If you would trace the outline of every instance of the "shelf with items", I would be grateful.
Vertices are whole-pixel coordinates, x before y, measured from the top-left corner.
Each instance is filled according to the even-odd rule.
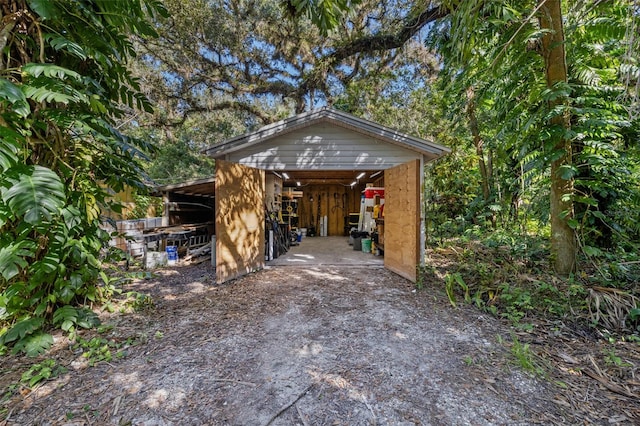
[[[281,214],[282,218],[282,223],[286,225],[288,229],[292,245],[297,245],[298,241],[298,229],[300,225],[299,218],[299,202],[302,196],[302,191],[287,191],[288,190],[283,191],[282,208]]]
[[[376,231],[378,235],[376,244],[377,248],[383,252],[384,252],[384,218],[377,218],[375,219],[376,227]]]
[[[282,222],[287,224],[292,227],[298,227],[298,199],[282,199]]]
[[[303,191],[293,189],[295,188],[293,187],[284,187],[282,193],[282,199],[285,200],[294,200],[302,197],[303,195]]]
[[[294,190],[290,187],[283,188],[281,204],[283,217],[284,215],[291,216],[298,216],[299,202],[303,195],[303,191]]]
[[[283,183],[282,178],[273,174],[268,174],[266,177],[265,204],[268,210],[274,212],[279,212],[281,209],[282,195],[283,189]]]

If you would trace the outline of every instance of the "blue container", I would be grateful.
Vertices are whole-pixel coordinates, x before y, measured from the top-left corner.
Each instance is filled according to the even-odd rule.
[[[167,256],[167,260],[169,264],[176,263],[178,259],[178,255],[177,246],[167,246],[166,248]]]

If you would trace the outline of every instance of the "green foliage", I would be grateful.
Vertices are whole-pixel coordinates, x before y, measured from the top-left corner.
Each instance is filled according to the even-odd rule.
[[[514,333],[510,336],[512,341],[511,346],[511,354],[513,355],[515,362],[521,369],[534,375],[543,376],[544,374],[544,370],[538,363],[535,358],[535,356],[532,352],[528,343],[522,343]]]
[[[570,313],[582,314],[585,318],[587,313],[586,294],[583,282],[574,278],[560,280],[545,272],[547,268],[546,258],[549,250],[536,238],[528,238],[501,230],[491,232],[478,229],[475,236],[460,237],[449,241],[443,248],[432,250],[435,256],[440,250],[455,253],[455,267],[446,274],[444,283],[447,296],[452,306],[457,306],[459,298],[497,316],[507,319],[519,328],[531,328],[530,322],[535,316],[544,315],[553,318],[562,318]]]
[[[435,29],[429,42],[443,54],[444,64],[440,79],[455,116],[465,117],[468,106],[466,92],[474,87],[476,109],[485,155],[492,163],[490,182],[492,197],[489,203],[479,200],[480,186],[475,187],[479,198],[465,199],[460,195],[470,194],[449,182],[441,187],[435,179],[436,190],[451,198],[455,194],[459,211],[447,218],[464,217],[466,223],[482,224],[482,218],[494,215],[512,224],[536,218],[543,224],[548,220],[549,164],[563,152],[555,151],[556,140],[561,137],[571,141],[574,161],[559,168],[560,178],[575,182],[575,191],[568,194],[575,205],[575,218],[568,221],[579,237],[590,256],[598,249],[608,249],[638,241],[637,223],[638,201],[638,122],[629,113],[633,108],[625,94],[626,84],[620,77],[623,73],[623,61],[636,60],[636,52],[625,51],[627,28],[630,24],[628,4],[619,0],[606,3],[573,5],[564,11],[566,51],[569,77],[568,82],[549,88],[542,72],[544,68],[543,58],[539,55],[542,33],[539,28],[539,16],[534,12],[538,2],[470,2],[453,4],[450,18]],[[548,126],[549,119],[560,115],[570,118],[570,129],[563,130]],[[450,221],[450,226],[433,231],[460,232],[460,228]],[[561,106],[547,102],[562,98],[567,99]],[[459,121],[461,131],[468,125],[468,119]],[[470,139],[458,130],[461,140]],[[454,175],[467,173],[467,166]]]
[[[59,376],[67,372],[67,369],[57,364],[55,360],[51,359],[46,359],[44,361],[34,364],[26,371],[22,374],[20,382],[31,388],[39,383]]]
[[[157,149],[145,164],[145,169],[151,179],[160,184],[171,184],[193,179],[211,177],[214,172],[214,160],[201,154],[202,149],[208,147],[208,138],[212,135],[208,133],[203,134],[199,127],[191,128],[192,123],[190,120],[185,123],[183,128],[176,132],[176,136],[172,139],[158,138]],[[145,196],[140,192],[137,196]]]
[[[153,308],[155,305],[153,299],[149,296],[145,294],[137,292],[128,292],[126,295],[126,305],[134,311],[140,311],[146,309]]]
[[[618,367],[633,367],[633,365],[629,363],[624,361],[621,357],[616,354],[615,347],[612,347],[605,350],[606,353],[604,359],[606,364],[611,365]]]
[[[51,335],[40,331],[38,331],[23,337],[16,341],[13,347],[13,353],[23,352],[30,357],[35,357],[44,353],[53,345],[54,341]]]
[[[100,324],[100,320],[94,312],[85,308],[77,308],[69,305],[65,305],[56,310],[53,315],[53,325],[58,326],[64,331],[71,331],[74,327],[93,328]]]
[[[89,340],[78,339],[72,350],[82,350],[82,357],[87,359],[90,366],[94,366],[96,363],[103,362],[109,362],[113,360],[114,353],[113,355],[112,349],[116,349],[117,345],[114,341],[110,341],[106,339],[96,337]],[[122,352],[116,352],[116,354],[120,353],[120,355],[115,355],[119,357],[124,356]]]
[[[629,320],[636,324],[640,324],[640,308],[638,307],[634,307],[636,308],[632,308],[629,312]],[[636,329],[638,329],[638,326],[636,326]]]
[[[455,288],[458,287],[462,290],[464,297],[465,302],[470,302],[471,300],[469,292],[469,287],[464,281],[460,273],[455,273],[453,274],[447,274],[445,277],[445,290],[448,298],[450,302],[453,307],[457,307],[456,302],[455,292]]]
[[[123,116],[126,109],[137,108],[151,111],[149,102],[139,91],[139,86],[125,66],[128,57],[134,53],[128,34],[134,32],[141,37],[152,37],[157,34],[148,21],[149,15],[165,15],[163,7],[155,0],[125,0],[76,2],[32,0],[26,2],[10,1],[16,26],[8,26],[1,52],[3,67],[0,71],[0,229],[0,302],[1,345],[13,345],[13,350],[33,355],[43,352],[52,344],[52,337],[43,331],[51,324],[70,331],[76,327],[89,327],[97,324],[97,317],[87,309],[74,307],[95,303],[110,293],[109,284],[100,274],[102,250],[110,236],[101,228],[101,212],[112,207],[108,192],[121,190],[126,186],[144,188],[141,161],[150,146],[143,141],[125,136],[116,129],[114,119]]]
[[[422,290],[425,286],[427,284],[428,280],[432,280],[436,279],[436,269],[431,265],[425,264],[416,266],[416,290]]]
[[[321,1],[313,0],[288,0],[286,3],[293,13],[294,17],[305,16],[311,20],[321,31],[325,35],[331,30],[335,28],[342,20],[343,15],[355,4],[360,3],[360,0],[325,0]]]
[[[15,323],[12,328],[0,335],[0,346],[13,344],[13,352],[16,353],[21,351],[32,357],[43,353],[50,348],[53,343],[53,338],[40,330],[44,323],[44,319],[40,317],[23,319]]]
[[[549,272],[546,259],[549,250],[536,238],[528,238],[501,230],[484,232],[479,228],[471,228],[474,232],[469,232],[464,236],[448,240],[443,247],[433,249],[429,256],[437,258],[439,252],[453,253],[455,266],[446,273],[444,285],[446,294],[452,305],[456,306],[460,298],[498,317],[508,319],[516,328],[530,330],[541,315],[550,320],[574,321],[596,327],[606,334],[616,334],[626,339],[636,339],[640,330],[640,303],[636,293],[640,270],[637,253],[613,253],[602,252],[597,260],[597,268],[565,279],[560,279]]]
[[[2,200],[8,208],[9,217],[19,217],[29,224],[34,225],[44,221],[49,221],[66,203],[64,185],[58,176],[50,169],[36,165],[24,167],[14,167],[7,170],[6,175],[2,178],[0,190]]]
[[[128,348],[139,344],[147,340],[144,335],[139,337],[130,337],[122,341],[118,341],[114,339],[108,339],[101,337],[95,337],[88,339],[78,337],[72,349],[77,352],[81,352],[82,357],[87,359],[89,365],[93,366],[98,363],[103,362],[109,362],[115,359],[121,359],[126,357]]]
[[[162,206],[162,202],[161,198],[148,195],[141,194],[136,191],[133,195],[133,200],[135,207],[126,214],[126,219],[130,220],[135,219],[140,219],[150,217],[158,217],[163,215]]]
[[[531,292],[529,290],[510,286],[506,283],[499,286],[500,301],[505,307],[505,311],[501,315],[507,318],[514,323],[519,323],[528,313],[534,309]]]

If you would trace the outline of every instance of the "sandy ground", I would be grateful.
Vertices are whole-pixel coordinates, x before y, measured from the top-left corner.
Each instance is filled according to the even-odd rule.
[[[151,279],[134,281],[128,288],[152,295],[155,306],[132,313],[106,315],[104,321],[115,328],[99,336],[123,343],[126,356],[90,367],[80,353],[60,339],[53,356],[70,371],[31,389],[23,389],[4,402],[6,425],[424,425],[592,424],[600,421],[566,402],[565,389],[521,371],[504,342],[514,336],[508,325],[471,307],[452,308],[437,290],[415,291],[413,284],[380,267],[328,266],[271,267],[224,285],[215,285],[211,268],[206,264],[161,270]],[[633,424],[638,405],[629,404],[630,410],[616,417],[604,412],[601,424]],[[2,363],[2,387],[19,378],[20,367]]]

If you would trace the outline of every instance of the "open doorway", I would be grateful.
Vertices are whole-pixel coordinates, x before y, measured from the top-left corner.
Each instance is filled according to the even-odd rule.
[[[382,264],[383,249],[377,244],[382,242],[378,232],[377,216],[382,218],[384,201],[384,170],[370,170],[308,171],[297,170],[291,171],[266,172],[265,204],[267,221],[266,228],[267,233],[265,255],[268,264],[279,265],[300,263],[343,264]],[[283,233],[292,245],[279,246]],[[277,235],[269,237],[270,229]]]

